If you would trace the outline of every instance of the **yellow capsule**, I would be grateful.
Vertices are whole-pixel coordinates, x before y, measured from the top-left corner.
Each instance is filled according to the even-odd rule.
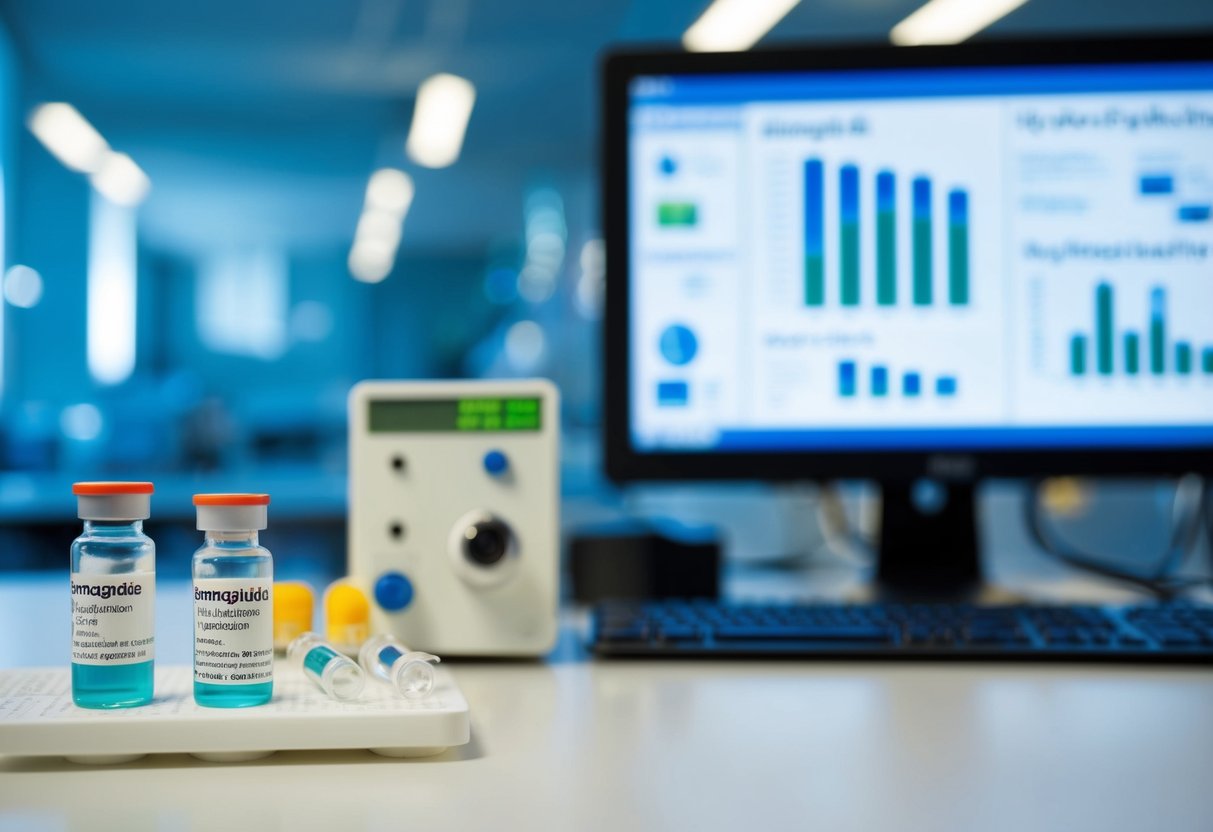
[[[326,638],[341,650],[348,652],[356,652],[361,644],[369,637],[370,627],[370,605],[366,594],[357,587],[346,581],[338,581],[328,586],[324,599]]]
[[[273,589],[273,637],[275,650],[284,651],[289,643],[303,633],[313,629],[313,623],[315,599],[312,587],[306,582],[295,581],[275,582]]]

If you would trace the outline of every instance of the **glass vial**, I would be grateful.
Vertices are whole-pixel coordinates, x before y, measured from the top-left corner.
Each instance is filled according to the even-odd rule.
[[[194,660],[194,698],[199,706],[233,708],[261,705],[271,700],[273,689],[273,569],[271,552],[259,545],[258,532],[266,528],[269,496],[264,494],[200,494],[193,497],[197,512],[197,528],[205,533],[204,545],[195,552],[192,562],[195,637]]]
[[[359,662],[366,673],[392,684],[401,696],[413,700],[420,700],[429,696],[435,685],[434,664],[441,660],[432,654],[410,650],[389,634],[381,634],[372,637],[362,647],[359,653]]]
[[[288,656],[328,697],[341,701],[352,701],[359,697],[365,685],[365,675],[361,667],[314,632],[304,632],[288,646]]]
[[[142,521],[150,516],[151,482],[83,482],[72,485],[78,504],[78,516],[85,521],[83,532],[71,546],[72,654],[72,699],[77,706],[88,708],[123,708],[148,704],[154,697],[154,666],[155,547],[153,541],[143,533]]]

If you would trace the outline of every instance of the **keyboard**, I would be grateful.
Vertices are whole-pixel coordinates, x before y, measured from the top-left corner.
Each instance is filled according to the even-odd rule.
[[[600,657],[791,658],[911,660],[991,660],[1213,663],[1213,607],[1190,604],[1157,604],[1128,606],[1052,605],[984,606],[957,604],[739,604],[709,601],[603,602],[592,611],[590,650]]]

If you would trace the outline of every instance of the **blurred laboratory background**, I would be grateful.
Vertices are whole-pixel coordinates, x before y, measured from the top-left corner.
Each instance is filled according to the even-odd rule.
[[[0,4],[0,188],[3,300],[0,310],[0,570],[61,570],[78,527],[69,483],[82,479],[151,479],[158,485],[149,529],[159,542],[161,573],[182,576],[196,540],[189,495],[200,490],[258,490],[273,494],[268,541],[283,577],[337,575],[344,561],[347,391],[358,379],[546,376],[563,390],[563,485],[567,525],[628,511],[678,513],[678,489],[619,494],[604,481],[599,469],[600,315],[607,274],[599,226],[597,68],[604,49],[679,43],[708,0],[346,0],[213,0],[201,4],[148,0],[9,0]],[[1018,4],[979,37],[1176,30],[1213,25],[1213,3],[1188,1],[1032,0]],[[889,41],[891,29],[921,4],[916,0],[809,0],[795,4],[758,45]],[[748,547],[776,556],[806,544],[803,518],[812,490],[754,485],[720,488],[686,520],[749,523]],[[1166,534],[1168,500],[1161,496],[1113,513],[1141,535]]]

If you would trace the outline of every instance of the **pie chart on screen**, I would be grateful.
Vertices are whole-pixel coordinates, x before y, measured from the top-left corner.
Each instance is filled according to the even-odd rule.
[[[666,328],[661,334],[659,346],[662,355],[671,364],[677,366],[683,366],[690,363],[696,355],[698,350],[698,342],[696,336],[692,330],[683,324],[675,324]]]

